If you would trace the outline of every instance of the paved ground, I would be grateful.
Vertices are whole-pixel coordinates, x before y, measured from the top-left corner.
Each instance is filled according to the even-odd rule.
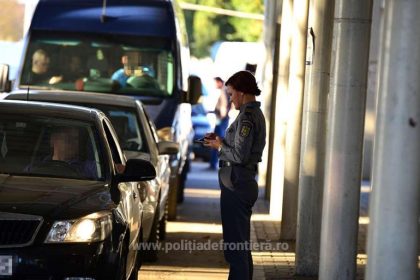
[[[196,245],[208,242],[219,242],[222,237],[222,230],[220,218],[219,198],[220,194],[217,181],[217,172],[206,170],[207,165],[203,163],[193,163],[192,170],[189,174],[185,192],[185,202],[178,207],[178,216],[176,221],[168,223],[167,229],[168,231],[166,243],[161,245],[172,243],[172,245],[190,242],[195,242]],[[194,250],[191,252],[184,250],[171,250],[166,253],[164,251],[160,251],[158,263],[147,263],[142,266],[139,276],[140,279],[165,279],[163,280],[182,279],[227,279],[228,268],[224,260],[222,251],[216,250]]]
[[[188,242],[191,247],[196,246],[196,250],[170,250],[160,252],[158,263],[147,263],[142,266],[139,276],[140,279],[184,280],[207,279],[227,279],[228,268],[224,260],[222,250],[201,250],[199,246],[209,242],[218,243],[222,237],[222,231],[220,219],[219,197],[220,193],[217,180],[217,172],[207,170],[207,164],[200,162],[193,162],[192,171],[189,175],[185,192],[185,202],[178,208],[178,219],[174,222],[168,222],[168,236],[166,242],[161,245],[168,248],[182,245],[188,249]],[[299,280],[317,279],[294,276],[295,263],[294,244],[290,243],[284,244],[280,243],[280,250],[264,250],[253,251],[254,265],[254,280],[301,279]],[[268,202],[260,198],[255,205],[252,220],[251,236],[253,241],[266,244],[271,241],[276,247],[279,239],[280,222],[272,220],[268,213]],[[368,202],[370,189],[367,183],[362,185],[361,191],[360,213],[361,217],[359,221],[358,272],[357,279],[364,279],[364,272],[366,261],[366,253],[365,248],[368,219]],[[263,196],[263,190],[260,190],[260,196]]]

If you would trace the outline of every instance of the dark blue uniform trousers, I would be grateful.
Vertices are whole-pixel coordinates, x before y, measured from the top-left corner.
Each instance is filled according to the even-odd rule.
[[[221,189],[221,214],[223,231],[224,247],[224,253],[226,261],[230,264],[229,280],[251,280],[253,273],[253,264],[250,245],[250,220],[253,206],[258,197],[258,185],[255,179],[255,172],[243,167],[235,166],[232,169],[231,179],[234,187],[233,190],[225,187],[219,178],[219,182]],[[236,248],[237,244],[242,244]],[[247,243],[248,248],[244,247]]]

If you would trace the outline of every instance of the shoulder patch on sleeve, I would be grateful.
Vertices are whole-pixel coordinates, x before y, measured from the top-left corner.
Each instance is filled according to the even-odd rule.
[[[248,137],[252,129],[252,122],[248,120],[244,120],[241,122],[240,129],[240,136],[243,137]]]

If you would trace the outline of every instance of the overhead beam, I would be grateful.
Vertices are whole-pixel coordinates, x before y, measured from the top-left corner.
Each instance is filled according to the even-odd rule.
[[[213,13],[221,15],[237,17],[249,19],[259,20],[262,21],[264,20],[264,16],[263,14],[259,14],[243,12],[238,11],[219,8],[208,6],[189,3],[183,2],[181,2],[180,5],[182,9],[187,10],[203,11],[206,12]]]

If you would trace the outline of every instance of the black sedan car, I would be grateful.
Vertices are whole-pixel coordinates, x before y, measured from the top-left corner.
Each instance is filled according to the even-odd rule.
[[[81,107],[32,102],[12,101],[1,101],[0,106],[0,278],[21,279],[136,279],[140,262],[138,251],[141,233],[142,192],[139,182],[153,179],[156,175],[155,169],[148,161],[133,159],[126,161],[111,123],[103,113],[97,110]]]

